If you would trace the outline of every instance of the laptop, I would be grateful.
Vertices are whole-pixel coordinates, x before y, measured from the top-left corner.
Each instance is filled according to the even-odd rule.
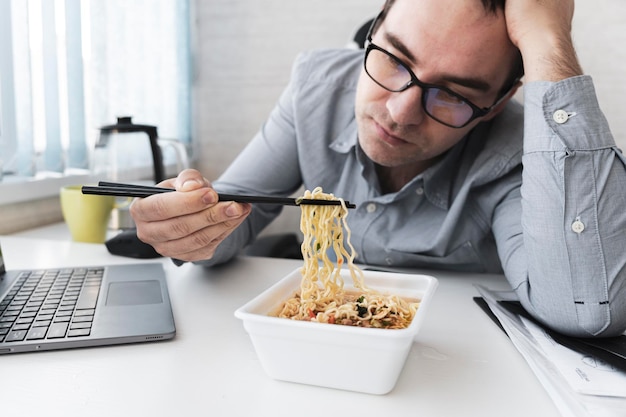
[[[149,342],[172,339],[176,331],[164,270],[160,263],[153,263],[25,270],[6,270],[0,246],[0,354],[110,345],[141,342]]]

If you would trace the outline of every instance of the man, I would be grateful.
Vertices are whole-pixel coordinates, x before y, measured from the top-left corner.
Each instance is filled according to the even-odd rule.
[[[307,190],[319,186],[358,205],[348,219],[359,261],[367,264],[458,269],[468,271],[503,272],[528,311],[549,326],[568,335],[605,336],[623,333],[626,327],[626,207],[624,156],[618,151],[598,105],[590,76],[583,76],[570,37],[574,0],[433,0],[387,0],[372,29],[366,52],[322,51],[303,55],[295,65],[291,82],[261,131],[213,187],[221,192],[288,195],[303,185]],[[278,214],[281,208],[219,202],[211,184],[196,171],[186,171],[164,184],[180,191],[138,200],[131,208],[141,238],[165,256],[212,265],[230,259]],[[518,87],[522,62],[525,75],[524,110],[510,99]]]

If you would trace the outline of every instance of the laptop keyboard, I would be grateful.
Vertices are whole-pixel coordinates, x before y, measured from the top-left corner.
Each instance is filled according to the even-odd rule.
[[[90,335],[97,300],[104,271],[103,267],[93,268],[53,269],[47,270],[22,272],[7,295],[0,302],[0,344],[33,340],[69,338]]]

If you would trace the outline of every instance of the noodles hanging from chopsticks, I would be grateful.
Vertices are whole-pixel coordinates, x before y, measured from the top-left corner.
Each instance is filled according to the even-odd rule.
[[[304,238],[301,249],[305,264],[301,267],[302,278],[300,292],[286,302],[277,316],[286,318],[365,327],[375,327],[395,329],[408,327],[419,306],[418,302],[408,302],[396,296],[384,295],[364,285],[362,270],[354,264],[356,253],[350,242],[351,233],[346,221],[348,211],[343,200],[339,199],[343,204],[334,206],[311,205],[301,206],[301,228]],[[345,292],[340,270],[345,263],[348,267],[356,292]],[[319,186],[311,192],[307,190],[302,198],[312,199],[338,200],[331,194],[325,194]],[[330,250],[335,254],[336,264],[329,257]]]

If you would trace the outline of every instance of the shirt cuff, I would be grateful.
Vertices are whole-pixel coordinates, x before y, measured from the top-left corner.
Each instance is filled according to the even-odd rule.
[[[615,143],[606,119],[599,106],[593,82],[590,76],[584,75],[566,79],[555,83],[543,81],[532,82],[525,86],[524,93],[525,120],[524,125],[525,133],[524,152],[564,152],[580,150],[594,150],[614,147]]]

